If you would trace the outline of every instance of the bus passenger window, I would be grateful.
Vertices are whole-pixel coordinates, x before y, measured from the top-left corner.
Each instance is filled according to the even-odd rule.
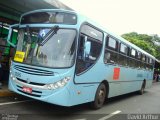
[[[129,66],[133,68],[135,67],[135,60],[133,58],[129,58]]]
[[[109,63],[116,64],[118,59],[117,57],[117,53],[110,51],[106,51],[105,56],[105,61],[104,59],[105,63]]]
[[[128,65],[128,60],[127,56],[128,52],[128,47],[125,45],[121,43],[120,46],[120,50],[119,59],[119,63],[118,61],[119,65],[126,66]]]
[[[142,56],[141,52],[137,52],[137,64],[136,65],[139,70],[141,67],[141,58]]]
[[[118,64],[124,66],[128,66],[128,58],[122,54],[119,54],[119,60]]]
[[[142,61],[145,62],[146,58],[144,54],[142,56]]]
[[[140,69],[141,69],[141,61],[139,60],[137,60],[136,63],[137,68]]]
[[[113,50],[116,50],[117,48],[117,46],[118,42],[114,39],[110,37],[109,36],[107,43],[107,47]]]
[[[117,64],[118,60],[118,54],[117,50],[118,42],[114,39],[110,37],[107,37],[106,47],[105,50],[104,59],[104,63],[106,63]]]
[[[149,59],[149,69],[152,70],[153,68],[153,61],[150,57]]]
[[[141,59],[141,53],[139,52],[137,52],[137,57],[140,61]]]
[[[134,57],[135,59],[136,55],[136,50],[132,49],[131,50],[131,57]]]
[[[145,69],[145,65],[146,57],[143,53],[142,58],[142,64],[143,64],[142,68]]]
[[[107,53],[105,53],[104,57],[105,63],[111,62],[110,61],[110,59],[111,55],[108,51]]]
[[[130,52],[130,56],[131,56],[129,60],[129,66],[133,68],[136,68],[137,64],[136,66],[137,63],[136,58],[136,50],[135,49],[131,49]]]
[[[126,45],[122,44],[120,46],[120,52],[126,55],[127,55],[128,51],[128,47]]]
[[[146,57],[145,69],[148,70],[149,66],[148,68],[148,57]]]

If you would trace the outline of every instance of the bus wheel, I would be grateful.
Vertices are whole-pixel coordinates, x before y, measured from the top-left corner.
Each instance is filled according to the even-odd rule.
[[[143,80],[143,83],[140,90],[139,89],[139,94],[142,95],[144,94],[145,86],[145,82]]]
[[[95,98],[93,102],[91,104],[91,108],[96,109],[98,109],[102,107],[104,103],[106,96],[106,87],[104,83],[101,83],[98,88],[96,92]]]

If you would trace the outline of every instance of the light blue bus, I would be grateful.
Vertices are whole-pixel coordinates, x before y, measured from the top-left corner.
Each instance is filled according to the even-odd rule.
[[[143,95],[144,89],[152,86],[153,75],[154,57],[141,49],[120,37],[115,35],[93,22],[87,18],[72,11],[61,10],[57,9],[43,9],[26,13],[22,15],[19,24],[11,26],[8,37],[8,41],[12,46],[16,47],[15,55],[12,61],[10,69],[9,86],[10,90],[22,95],[39,100],[62,106],[72,106],[85,103],[90,103],[93,108],[97,109],[102,107],[105,100],[108,98],[132,92],[138,91]],[[17,45],[15,45],[9,41],[14,27],[18,27]]]

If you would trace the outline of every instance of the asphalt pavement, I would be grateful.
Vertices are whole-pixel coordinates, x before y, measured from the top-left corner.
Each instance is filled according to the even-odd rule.
[[[104,107],[98,110],[92,110],[90,109],[88,104],[79,105],[71,107],[66,107],[58,106],[43,102],[35,100],[22,96],[14,96],[4,97],[0,98],[0,109],[1,119],[4,120],[126,120],[133,120],[137,119],[148,120],[152,119],[156,120],[160,120],[160,82],[158,83],[154,83],[151,88],[145,90],[145,92],[143,95],[139,95],[136,93],[137,92],[124,95],[117,97],[111,98],[105,103]]]

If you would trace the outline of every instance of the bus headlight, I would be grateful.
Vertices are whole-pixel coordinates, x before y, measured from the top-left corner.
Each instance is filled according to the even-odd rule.
[[[45,87],[50,90],[54,90],[65,86],[71,78],[69,77],[65,77],[65,78],[57,82],[49,84],[47,84],[43,87]]]
[[[11,70],[10,71],[10,76],[11,80],[15,81],[16,79],[16,78],[13,74]]]

